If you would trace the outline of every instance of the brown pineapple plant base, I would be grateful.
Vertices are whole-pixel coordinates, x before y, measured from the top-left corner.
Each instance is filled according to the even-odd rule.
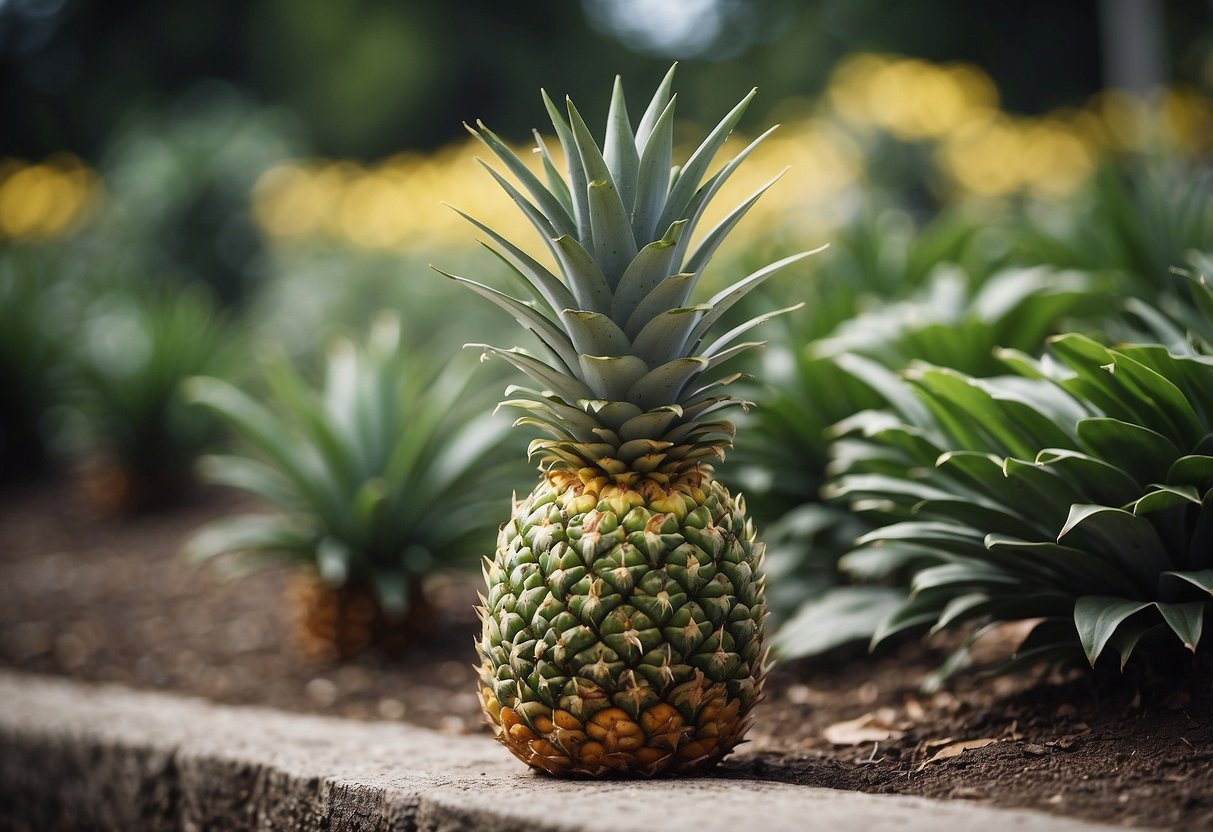
[[[75,478],[84,503],[94,516],[101,517],[161,510],[181,503],[187,499],[195,485],[188,463],[172,470],[165,469],[152,472],[137,472],[122,463],[117,457],[106,454],[98,454],[80,463],[75,472]]]
[[[371,587],[367,583],[353,582],[336,587],[323,582],[318,576],[308,573],[295,576],[286,589],[295,644],[300,652],[311,661],[326,662],[350,659],[372,649],[389,656],[401,654],[427,635],[433,616],[421,587],[414,588],[406,612],[400,616],[392,616],[384,610]]]

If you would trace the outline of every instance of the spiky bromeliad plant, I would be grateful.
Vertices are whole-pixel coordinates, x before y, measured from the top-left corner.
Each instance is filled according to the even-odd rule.
[[[550,354],[543,360],[521,351],[482,346],[530,376],[536,388],[513,388],[507,403],[528,413],[519,420],[548,434],[530,445],[543,470],[534,492],[516,503],[486,570],[480,682],[483,705],[499,740],[529,765],[557,774],[592,776],[692,771],[713,765],[741,741],[764,678],[762,550],[743,507],[713,476],[712,462],[722,458],[734,432],[718,411],[739,401],[721,389],[734,378],[714,372],[720,364],[755,344],[737,342],[761,317],[710,341],[711,326],[753,287],[805,255],[789,257],[759,270],[699,304],[690,297],[713,252],[764,189],[743,202],[693,246],[692,235],[713,195],[755,146],[753,142],[705,181],[706,169],[754,94],[746,95],[681,167],[671,168],[674,103],[670,71],[633,133],[619,82],[615,86],[602,150],[570,101],[566,117],[543,95],[568,165],[563,180],[541,139],[537,147],[547,175],[546,186],[483,124],[473,130],[521,182],[529,198],[501,175],[492,173],[533,223],[558,265],[559,277],[504,238],[474,220],[537,297],[529,304],[463,278],[454,278],[503,307],[542,339]]]
[[[840,443],[835,495],[879,516],[885,524],[864,536],[842,565],[866,577],[904,568],[913,573],[911,597],[884,621],[875,641],[912,628],[948,629],[1018,620],[1040,619],[1016,653],[1015,661],[1084,658],[1093,665],[1110,651],[1118,655],[1122,669],[1137,647],[1162,642],[1198,650],[1213,587],[1213,358],[1190,351],[1173,352],[1158,344],[1107,347],[1078,334],[1052,338],[1047,357],[1038,360],[1008,349],[999,353],[1015,374],[985,381],[939,367],[918,364],[906,374],[915,397],[890,389],[901,416],[867,411],[842,428],[864,439]],[[944,675],[965,664],[965,647],[943,669]]]
[[[496,527],[491,509],[502,490],[526,479],[526,469],[513,449],[502,445],[509,423],[487,414],[483,380],[461,364],[442,366],[404,343],[395,317],[377,319],[365,348],[340,339],[330,353],[323,389],[312,389],[284,359],[268,362],[264,376],[278,403],[276,414],[227,382],[209,377],[191,380],[190,398],[219,415],[245,439],[254,455],[209,456],[201,461],[208,479],[252,493],[278,509],[277,514],[251,514],[222,519],[202,529],[187,546],[187,554],[198,560],[218,557],[238,573],[284,559],[307,567],[294,589],[299,640],[306,652],[321,658],[352,655],[370,646],[392,650],[416,638],[429,618],[422,580],[436,569],[474,565],[481,538]]]

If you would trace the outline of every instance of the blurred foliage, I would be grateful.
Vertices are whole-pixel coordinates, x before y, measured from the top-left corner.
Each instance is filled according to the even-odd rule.
[[[81,304],[67,348],[66,385],[57,422],[57,440],[68,454],[84,461],[85,487],[96,508],[105,511],[155,508],[181,500],[192,482],[191,465],[196,455],[215,437],[217,424],[209,415],[187,405],[182,396],[182,382],[198,373],[234,377],[242,364],[245,347],[238,329],[220,312],[211,293],[199,284],[180,286],[162,281],[125,281],[116,285],[101,285]]]
[[[106,191],[103,210],[87,232],[104,240],[105,245],[141,262],[145,270],[210,284],[221,300],[228,303],[243,297],[255,277],[254,264],[265,245],[250,213],[250,195],[260,175],[275,162],[300,152],[296,126],[281,112],[264,109],[230,88],[219,84],[197,86],[165,112],[128,119],[112,136],[99,169]]]
[[[463,0],[452,7],[413,0],[366,0],[338,4],[321,0],[180,0],[170,7],[134,0],[12,0],[0,6],[0,108],[24,116],[7,131],[5,152],[35,158],[49,149],[69,149],[90,159],[132,106],[148,111],[163,109],[201,77],[233,82],[266,104],[288,107],[303,120],[309,140],[324,154],[375,159],[404,147],[433,148],[455,137],[460,121],[478,114],[505,135],[520,135],[531,126],[515,95],[559,79],[587,111],[606,110],[598,76],[606,65],[651,89],[673,57],[687,62],[684,108],[691,115],[713,112],[720,97],[736,99],[754,82],[763,88],[760,116],[790,97],[816,95],[837,61],[854,51],[895,51],[937,62],[977,62],[996,79],[1011,110],[1028,113],[1076,103],[1099,89],[1099,30],[1094,0],[1062,4],[1045,0],[980,5],[958,0],[897,4],[867,0],[702,0],[677,4],[636,0],[503,4],[489,0]],[[1172,63],[1167,76],[1199,80],[1207,50],[1208,9],[1193,0],[1166,4],[1164,16]]]
[[[1172,268],[1186,261],[1190,251],[1213,251],[1213,173],[1206,164],[1171,155],[1134,155],[1120,165],[1110,158],[1086,187],[1063,205],[1040,205],[1026,217],[1026,227],[1017,235],[1024,259],[1072,268],[1120,273],[1132,281],[1132,290],[1147,295],[1152,301],[1165,304],[1177,294],[1187,294],[1185,282],[1172,276]]]
[[[58,399],[61,390],[73,324],[68,314],[71,271],[63,267],[65,258],[48,249],[30,246],[8,246],[0,250],[0,483],[6,484],[43,471],[50,463],[47,438],[46,413]]]
[[[487,304],[469,303],[458,287],[414,256],[321,243],[310,246],[277,247],[266,252],[258,265],[259,289],[247,311],[257,341],[276,345],[305,363],[324,357],[322,346],[336,336],[364,332],[381,310],[395,310],[408,324],[401,337],[415,349],[423,351],[435,365],[452,360],[468,340],[501,337],[532,348],[539,342],[522,332],[507,314]],[[481,268],[482,275],[499,287],[505,287],[509,272],[504,266]],[[444,265],[459,264],[464,257],[444,256]]]

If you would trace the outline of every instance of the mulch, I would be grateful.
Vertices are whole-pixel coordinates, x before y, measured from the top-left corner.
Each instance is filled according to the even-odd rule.
[[[399,656],[365,655],[338,663],[307,660],[295,645],[290,622],[291,573],[280,567],[229,583],[184,562],[177,553],[191,532],[209,519],[251,507],[241,496],[206,490],[183,508],[129,517],[95,517],[71,484],[45,483],[0,494],[0,667],[197,695],[225,703],[251,704],[358,719],[400,720],[450,733],[484,732],[475,691],[474,653],[476,581],[461,573],[438,575],[427,588],[442,616],[430,637]],[[917,684],[944,654],[912,640],[873,656],[853,648],[775,668],[748,743],[722,765],[720,775],[880,793],[896,793],[1034,809],[1104,822],[1155,827],[1213,828],[1213,666],[1191,658],[1177,678],[1048,671],[1012,678],[962,676],[943,692],[922,695]]]

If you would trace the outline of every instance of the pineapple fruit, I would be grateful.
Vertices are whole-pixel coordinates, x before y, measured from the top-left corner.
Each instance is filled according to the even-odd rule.
[[[485,285],[447,274],[505,309],[540,338],[550,354],[545,361],[521,349],[474,345],[511,363],[533,380],[535,387],[511,387],[503,404],[524,410],[518,422],[546,433],[529,448],[540,464],[540,481],[500,529],[496,554],[484,564],[488,589],[481,611],[480,696],[497,739],[533,768],[567,776],[650,775],[701,770],[715,764],[742,740],[765,678],[763,551],[741,500],[713,478],[713,466],[730,446],[734,426],[719,415],[722,408],[742,403],[722,389],[739,376],[713,373],[720,364],[758,343],[738,340],[768,313],[709,341],[708,330],[741,298],[777,271],[814,252],[788,257],[759,270],[698,304],[689,299],[715,249],[768,186],[759,189],[692,245],[692,235],[712,197],[763,136],[705,180],[707,168],[755,93],[751,92],[726,116],[682,166],[672,168],[674,99],[671,69],[633,132],[617,78],[601,150],[570,100],[566,117],[542,95],[567,162],[567,178],[562,178],[541,136],[535,134],[546,185],[482,123],[472,128],[528,192],[485,165],[534,225],[558,265],[558,275],[483,223],[466,217],[492,240],[490,247],[532,290],[534,302],[518,300]]]

